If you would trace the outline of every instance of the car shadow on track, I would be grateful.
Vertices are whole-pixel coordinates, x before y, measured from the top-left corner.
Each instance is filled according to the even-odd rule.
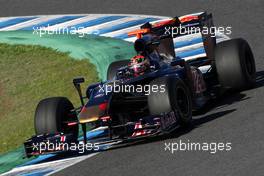
[[[154,142],[163,141],[168,139],[177,138],[192,131],[193,129],[198,128],[203,124],[214,120],[224,116],[231,113],[235,111],[237,109],[230,109],[232,110],[227,110],[219,112],[218,112],[204,116],[198,119],[194,119],[192,125],[191,125],[188,127],[180,127],[178,128],[173,132],[171,134],[160,136],[150,138],[140,141],[134,143],[121,146],[114,147],[109,149],[109,150],[113,150],[121,148],[133,146],[137,145],[146,144]]]
[[[241,92],[236,92],[228,91],[222,95],[214,99],[209,101],[203,108],[198,111],[193,112],[194,117],[195,116],[198,115],[202,115],[214,109],[221,109],[235,103],[236,102],[244,101],[249,99],[251,98],[246,95],[247,91],[253,90],[262,87],[264,87],[264,71],[258,71],[256,74],[256,83],[254,87],[248,90]]]

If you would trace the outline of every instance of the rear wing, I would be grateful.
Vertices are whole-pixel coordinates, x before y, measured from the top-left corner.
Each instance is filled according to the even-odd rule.
[[[212,14],[208,14],[205,12],[200,13],[187,15],[166,20],[152,24],[148,22],[142,25],[140,29],[129,32],[128,35],[129,36],[135,35],[137,38],[141,38],[144,35],[149,34],[153,34],[160,37],[160,42],[159,49],[160,53],[168,55],[168,54],[176,58],[176,55],[174,49],[173,39],[181,36],[186,35],[197,33],[201,33],[203,44],[207,58],[210,60],[214,60],[214,49],[216,44],[215,31],[210,29],[214,26],[213,23]],[[202,32],[205,28],[209,29],[209,33]],[[173,29],[179,32],[171,34]]]

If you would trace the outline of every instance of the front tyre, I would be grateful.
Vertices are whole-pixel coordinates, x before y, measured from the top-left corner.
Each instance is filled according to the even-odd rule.
[[[53,98],[49,98],[41,100],[38,105],[35,112],[34,124],[35,126],[35,131],[37,135],[44,134],[48,134],[61,133],[59,132],[65,133],[63,134],[69,133],[73,134],[74,139],[78,140],[77,139],[78,135],[78,125],[75,125],[70,127],[64,122],[69,121],[77,121],[77,115],[70,110],[74,109],[73,105],[67,98],[63,97],[51,97]]]

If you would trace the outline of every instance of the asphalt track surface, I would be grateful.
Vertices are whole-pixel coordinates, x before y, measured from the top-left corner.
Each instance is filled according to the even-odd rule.
[[[216,1],[192,0],[170,0],[166,1],[134,0],[129,1],[117,0],[111,1],[91,0],[80,0],[82,1],[70,0],[1,0],[0,3],[0,16],[12,16],[46,14],[66,14],[89,13],[114,13],[145,14],[171,16],[182,15],[194,12],[205,11],[212,12],[214,16],[214,21],[217,26],[232,26],[232,38],[241,37],[245,38],[250,44],[255,56],[258,74],[257,79],[257,85],[254,89],[234,94],[227,95],[215,102],[211,103],[205,114],[194,117],[194,127],[187,130],[178,130],[178,132],[167,138],[161,138],[144,143],[127,147],[106,151],[63,170],[54,175],[105,175],[109,176],[124,175],[149,175],[153,176],[166,175],[257,175],[263,175],[264,171],[264,91],[264,66],[263,51],[264,27],[263,22],[264,16],[263,14],[264,0],[238,0],[226,1],[220,0]],[[232,150],[228,152],[219,151],[215,155],[208,152],[194,151],[179,151],[172,154],[167,151],[164,151],[165,143],[179,142],[181,140],[187,142],[187,140],[194,142],[232,142]]]

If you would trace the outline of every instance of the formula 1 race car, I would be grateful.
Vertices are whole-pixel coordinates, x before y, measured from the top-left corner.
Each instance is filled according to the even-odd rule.
[[[168,29],[184,27],[189,29],[195,27],[200,29],[213,27],[212,14],[201,13],[197,15],[189,15],[181,18],[175,17],[171,19],[153,24],[149,23],[142,25],[140,29],[131,32],[127,35],[135,35],[137,39],[134,44],[135,49],[138,54],[130,60],[117,61],[110,64],[107,73],[107,81],[92,84],[87,87],[85,97],[82,93],[80,84],[84,82],[84,78],[77,78],[72,81],[80,98],[81,104],[80,108],[74,108],[71,102],[66,97],[52,97],[40,101],[35,111],[35,127],[36,135],[29,139],[24,143],[26,155],[30,156],[56,152],[67,151],[63,146],[52,150],[46,149],[39,151],[35,143],[47,143],[51,144],[60,143],[65,144],[82,142],[83,144],[92,143],[100,144],[115,143],[120,144],[146,138],[170,133],[180,126],[188,126],[192,121],[192,112],[201,108],[210,100],[225,90],[231,89],[238,91],[250,88],[255,85],[255,61],[249,45],[244,39],[231,39],[216,44],[216,39],[213,31],[201,34],[206,56],[194,58],[187,61],[178,57],[174,50],[173,37],[178,37],[189,34],[187,30],[177,33],[173,36],[169,34]],[[88,140],[87,132],[102,128],[105,133]],[[78,140],[80,125],[82,130],[83,140]]]

